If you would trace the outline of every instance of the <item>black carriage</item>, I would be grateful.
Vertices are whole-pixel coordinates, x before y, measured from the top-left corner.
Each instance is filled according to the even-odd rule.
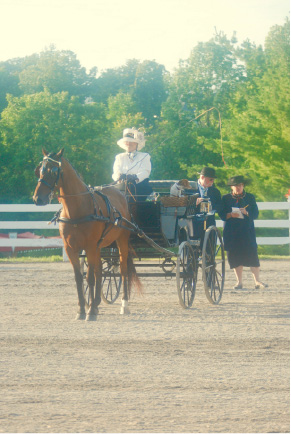
[[[196,203],[197,195],[193,194],[182,197],[171,197],[168,192],[172,181],[151,181],[155,193],[152,201],[137,202],[133,200],[128,202],[133,220],[130,241],[135,258],[135,267],[149,268],[150,272],[138,272],[138,277],[175,277],[180,305],[184,308],[190,308],[194,300],[199,269],[201,269],[205,293],[210,303],[218,304],[222,297],[225,275],[225,256],[221,233],[216,226],[211,226],[206,229],[206,222],[211,212],[197,212]],[[121,277],[119,267],[119,254],[115,244],[101,250],[102,261],[102,288],[101,295],[104,302],[111,304],[117,300],[121,287]],[[86,265],[86,259],[85,254],[81,254],[81,267],[84,277],[83,289],[87,300]],[[198,220],[204,227],[203,235],[199,237],[194,232],[192,223]]]

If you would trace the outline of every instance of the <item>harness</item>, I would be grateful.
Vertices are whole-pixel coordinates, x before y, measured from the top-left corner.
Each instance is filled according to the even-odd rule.
[[[76,219],[65,218],[60,216],[63,208],[56,212],[49,224],[58,222],[66,224],[70,224],[76,226],[80,224],[97,221],[105,223],[105,227],[97,244],[97,248],[101,244],[105,237],[114,226],[134,232],[141,237],[145,237],[145,235],[141,229],[135,224],[124,218],[121,214],[111,203],[108,197],[99,190],[89,187],[86,184],[87,191],[81,193],[62,196],[59,197],[64,197],[77,196],[86,194],[90,194],[93,202],[94,210],[94,214],[89,215]],[[41,172],[44,176],[48,168],[47,167],[48,162],[56,163],[58,165],[51,168],[51,173],[55,178],[53,185],[50,185],[47,181],[40,177],[37,181],[46,185],[51,191],[51,197],[60,177],[62,177],[61,162],[52,158],[53,153],[44,157]],[[108,217],[104,216],[100,207],[96,200],[96,194],[105,202]]]

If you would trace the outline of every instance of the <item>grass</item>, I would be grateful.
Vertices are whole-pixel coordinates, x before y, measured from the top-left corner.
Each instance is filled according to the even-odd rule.
[[[59,262],[63,262],[63,256],[54,255],[53,256],[41,257],[14,257],[0,258],[0,263],[46,263]],[[259,260],[290,260],[290,256],[278,255],[268,255],[263,254],[259,255]],[[154,259],[147,258],[142,261],[144,262],[148,261],[152,261]],[[155,259],[158,261],[157,257]]]
[[[51,255],[53,256],[41,257],[12,257],[0,258],[0,263],[41,263],[50,262],[48,263],[55,262],[62,262],[64,257],[56,255]]]
[[[274,260],[290,260],[290,256],[285,256],[281,255],[283,256],[275,255],[259,255],[259,259],[261,260],[265,259]]]
[[[47,249],[35,251],[18,252],[18,256],[8,257],[0,257],[0,263],[42,263],[63,262],[62,249],[58,248],[59,249],[50,249],[50,251]],[[268,260],[290,260],[290,245],[273,245],[275,246],[269,245],[271,246],[258,246],[258,255],[261,260],[267,259]],[[173,251],[173,258],[177,256],[178,252],[178,247],[167,249]],[[150,261],[155,260],[145,257],[142,262]],[[143,252],[138,253],[143,259]],[[154,258],[158,261],[160,258]]]

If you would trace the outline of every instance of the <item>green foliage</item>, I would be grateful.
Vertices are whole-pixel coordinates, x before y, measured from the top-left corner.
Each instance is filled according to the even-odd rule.
[[[133,89],[133,98],[136,103],[137,111],[141,112],[146,121],[146,125],[149,126],[153,123],[156,118],[160,116],[162,103],[166,100],[166,93],[164,77],[165,73],[165,66],[158,64],[154,61],[145,61],[138,65]]]
[[[140,128],[144,129],[144,125],[145,121],[141,113],[136,113],[136,106],[130,94],[125,94],[120,92],[116,96],[112,96],[108,98],[108,118],[111,123],[111,143],[114,143],[115,147],[115,153],[120,153],[122,150],[116,144],[117,140],[121,138],[123,129],[129,127],[134,126],[138,129]]]
[[[290,162],[290,96],[289,87],[290,83],[289,50],[290,43],[289,38],[289,21],[283,27],[275,26],[270,32],[266,41],[265,60],[261,62],[261,52],[259,58],[261,63],[257,69],[254,65],[254,59],[258,54],[257,50],[252,58],[250,69],[250,79],[246,86],[239,86],[235,97],[229,104],[233,115],[225,121],[225,132],[227,136],[226,149],[231,170],[251,177],[254,181],[252,188],[257,197],[263,200],[283,200],[289,186]],[[258,75],[254,72],[259,70]],[[252,57],[248,55],[248,60]]]
[[[218,178],[216,183],[223,193],[227,193],[226,181],[230,176],[241,174],[251,178],[253,183],[248,190],[255,194],[258,200],[284,200],[289,186],[290,160],[290,91],[290,47],[289,20],[282,26],[274,26],[267,35],[265,49],[257,47],[248,40],[238,46],[235,35],[230,40],[221,32],[217,32],[210,41],[194,46],[188,59],[180,62],[173,74],[166,73],[164,66],[152,61],[128,60],[124,66],[104,71],[97,77],[97,68],[93,68],[88,75],[72,51],[58,51],[53,47],[40,53],[20,59],[14,59],[0,63],[0,110],[1,200],[7,202],[25,202],[32,196],[35,185],[33,169],[42,157],[40,148],[45,147],[49,151],[56,151],[65,146],[65,155],[84,178],[86,183],[96,185],[110,182],[114,157],[120,150],[116,143],[125,127],[144,128],[146,135],[146,150],[152,155],[152,179],[196,179],[198,171],[204,166],[216,167]]]
[[[22,263],[45,262],[63,262],[63,258],[61,255],[61,249],[46,249],[46,250],[19,252],[18,251],[17,256],[3,257],[2,258],[3,254],[0,254],[0,263],[16,263],[14,262]]]
[[[277,257],[281,257],[290,258],[290,245],[286,244],[287,245],[274,245],[258,246],[258,253],[260,258],[263,258],[267,256],[272,258]]]
[[[223,167],[223,161],[221,155],[221,133],[218,112],[223,117],[228,115],[228,104],[232,94],[238,83],[244,81],[244,67],[237,64],[232,45],[223,34],[219,34],[208,43],[200,43],[193,49],[189,59],[183,62],[173,75],[169,84],[169,97],[162,107],[162,117],[157,134],[160,138],[161,145],[153,151],[159,160],[157,172],[161,172],[164,177],[170,170],[174,174],[174,178],[186,177],[191,178],[197,178],[197,172],[205,165]],[[168,155],[170,162],[169,167]]]
[[[18,98],[8,96],[9,106],[3,111],[0,126],[2,137],[1,151],[3,167],[0,174],[1,185],[5,185],[2,195],[2,200],[15,197],[28,199],[32,196],[36,181],[33,174],[35,166],[42,158],[41,148],[43,147],[49,151],[57,151],[64,147],[65,155],[79,172],[83,175],[85,182],[94,184],[103,183],[105,179],[109,179],[111,148],[106,139],[108,128],[108,123],[104,106],[96,103],[88,105],[82,105],[77,97],[71,97],[65,92],[54,94],[43,92]]]
[[[100,76],[97,80],[92,88],[91,96],[95,100],[93,101],[102,102],[106,104],[109,98],[116,95],[121,92],[122,93],[132,93],[132,89],[134,84],[137,68],[139,64],[139,61],[135,59],[132,59],[127,61],[125,65],[117,68],[112,68],[102,72]]]
[[[81,66],[74,53],[70,51],[57,51],[53,46],[48,50],[41,52],[36,61],[29,65],[20,72],[19,77],[19,86],[24,94],[33,94],[46,90],[52,93],[57,93],[63,91],[67,92],[71,95],[79,96],[84,99],[90,95],[91,89],[96,81],[94,71],[88,75],[85,68]]]

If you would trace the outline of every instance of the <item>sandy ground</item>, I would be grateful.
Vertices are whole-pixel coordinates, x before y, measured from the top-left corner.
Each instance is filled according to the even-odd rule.
[[[226,287],[220,305],[214,306],[207,301],[202,285],[201,274],[193,307],[183,311],[178,302],[175,279],[143,278],[145,296],[133,295],[130,305],[131,316],[119,315],[120,299],[112,307],[102,304],[97,322],[75,321],[77,298],[71,266],[67,263],[0,264],[1,310],[1,375],[0,432],[161,432],[232,432],[289,432],[289,261],[262,261],[262,279],[271,285],[267,290],[255,290],[250,272],[245,271],[245,285],[247,290],[235,291],[231,289],[236,280],[227,265]]]

